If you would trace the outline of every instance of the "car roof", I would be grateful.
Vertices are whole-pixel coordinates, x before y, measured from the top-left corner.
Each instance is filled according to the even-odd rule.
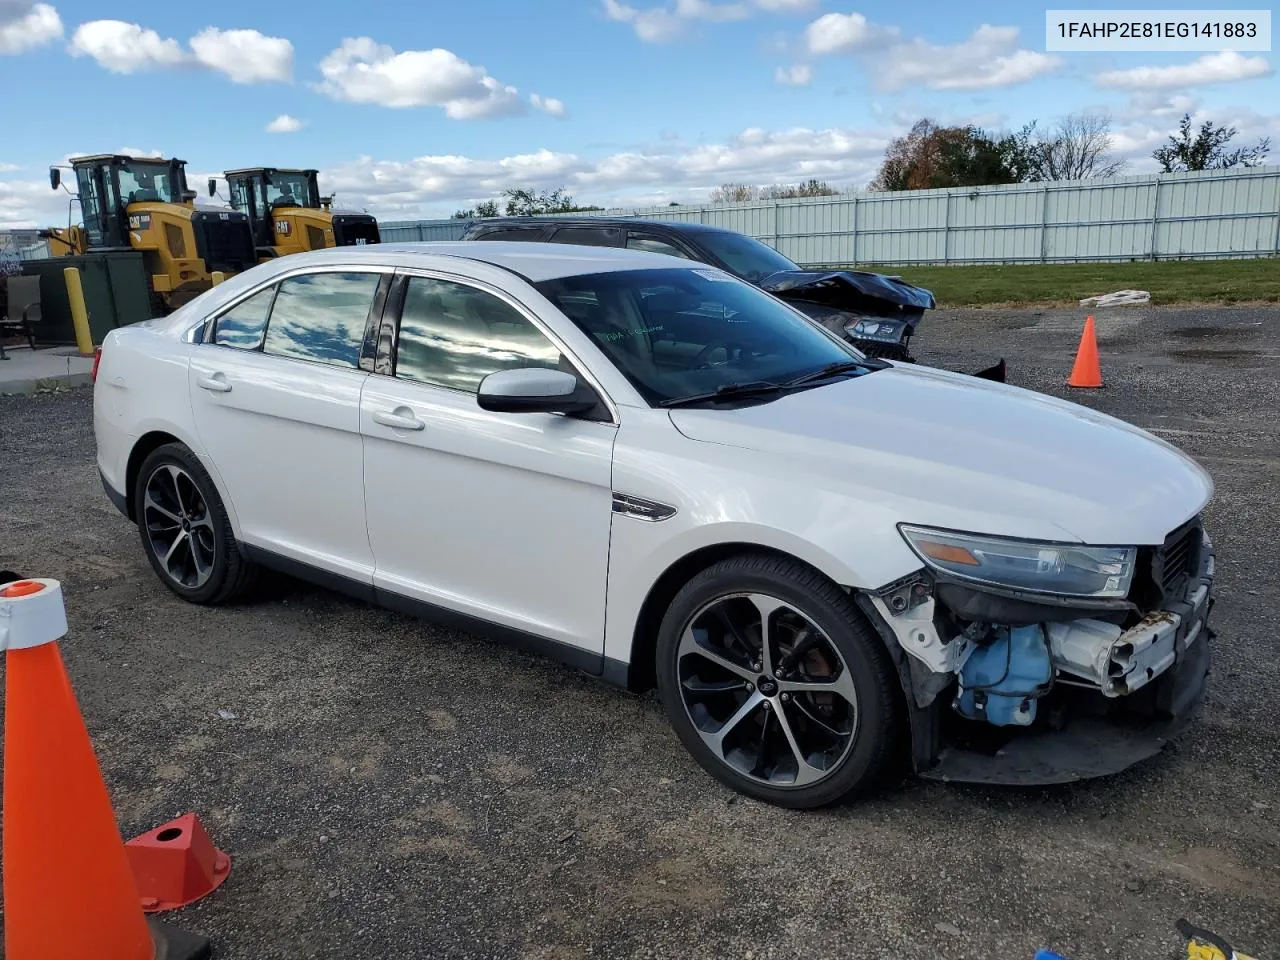
[[[338,266],[442,269],[442,261],[456,260],[459,273],[479,273],[474,266],[469,272],[463,263],[508,271],[531,283],[582,275],[640,269],[708,269],[705,264],[674,256],[622,248],[512,241],[425,241],[381,243],[335,247],[298,253],[265,261],[210,288],[159,322],[160,326],[175,332],[187,331],[249,290],[274,283],[279,277],[301,270]]]
[[[518,226],[542,226],[555,225],[576,227],[589,226],[620,227],[654,227],[687,233],[724,233],[735,232],[726,228],[686,221],[657,220],[634,217],[611,217],[514,216],[510,217],[488,218],[471,221],[469,229],[487,229],[493,226],[501,227]]]
[[[296,254],[274,261],[282,270],[336,262],[403,267],[413,267],[426,257],[450,257],[488,264],[513,272],[534,283],[578,275],[636,269],[687,268],[706,267],[700,263],[660,254],[620,248],[516,241],[425,241],[421,242],[395,242],[336,247]]]

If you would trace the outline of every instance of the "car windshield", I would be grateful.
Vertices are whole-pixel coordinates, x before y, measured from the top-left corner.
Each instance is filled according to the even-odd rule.
[[[180,203],[182,186],[175,182],[169,164],[161,162],[150,163],[135,161],[129,161],[119,167],[119,179],[121,196],[125,204],[143,202]]]
[[[757,282],[774,273],[800,269],[797,265],[768,245],[752,237],[728,231],[708,230],[697,233],[696,239],[736,274],[752,282]]]
[[[632,270],[567,277],[538,283],[535,287],[593,340],[652,406],[674,402],[745,384],[778,383],[818,372],[833,364],[866,359],[852,347],[829,335],[810,320],[768,294],[716,268],[703,266],[686,268]]]
[[[262,188],[265,205],[269,208],[287,206],[318,208],[318,197],[313,198],[308,177],[300,173],[283,173],[278,171],[271,174],[270,183],[264,183]]]

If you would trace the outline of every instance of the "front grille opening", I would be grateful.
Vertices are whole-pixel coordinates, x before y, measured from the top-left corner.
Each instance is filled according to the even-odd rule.
[[[1203,538],[1201,518],[1197,516],[1169,535],[1161,546],[1143,548],[1139,551],[1138,566],[1129,598],[1142,612],[1157,609],[1169,598],[1179,596],[1190,579],[1197,574],[1200,562]]]
[[[1182,586],[1194,574],[1199,555],[1199,547],[1201,540],[1201,533],[1198,525],[1183,532],[1179,538],[1168,544],[1158,556],[1161,566],[1158,574],[1161,587],[1167,593],[1172,593]]]
[[[378,225],[375,219],[357,219],[335,218],[334,225],[335,242],[337,246],[380,243],[380,234]]]

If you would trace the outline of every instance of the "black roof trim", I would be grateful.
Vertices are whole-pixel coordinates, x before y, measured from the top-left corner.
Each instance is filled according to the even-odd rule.
[[[471,228],[494,226],[527,226],[538,227],[554,225],[569,226],[643,227],[648,226],[677,230],[712,232],[733,232],[728,228],[685,221],[674,221],[656,220],[633,217],[603,217],[517,216],[492,218],[476,218],[469,221]]]

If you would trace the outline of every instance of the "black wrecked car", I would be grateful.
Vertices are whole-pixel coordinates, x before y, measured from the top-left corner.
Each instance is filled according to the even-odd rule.
[[[694,223],[599,217],[554,217],[498,217],[471,222],[462,240],[545,242],[632,248],[682,257],[717,266],[787,301],[853,343],[865,354],[895,360],[914,361],[908,346],[926,310],[936,307],[932,292],[883,274],[849,270],[805,270],[762,241],[731,230]],[[1003,363],[977,374],[988,379],[1003,380]]]

